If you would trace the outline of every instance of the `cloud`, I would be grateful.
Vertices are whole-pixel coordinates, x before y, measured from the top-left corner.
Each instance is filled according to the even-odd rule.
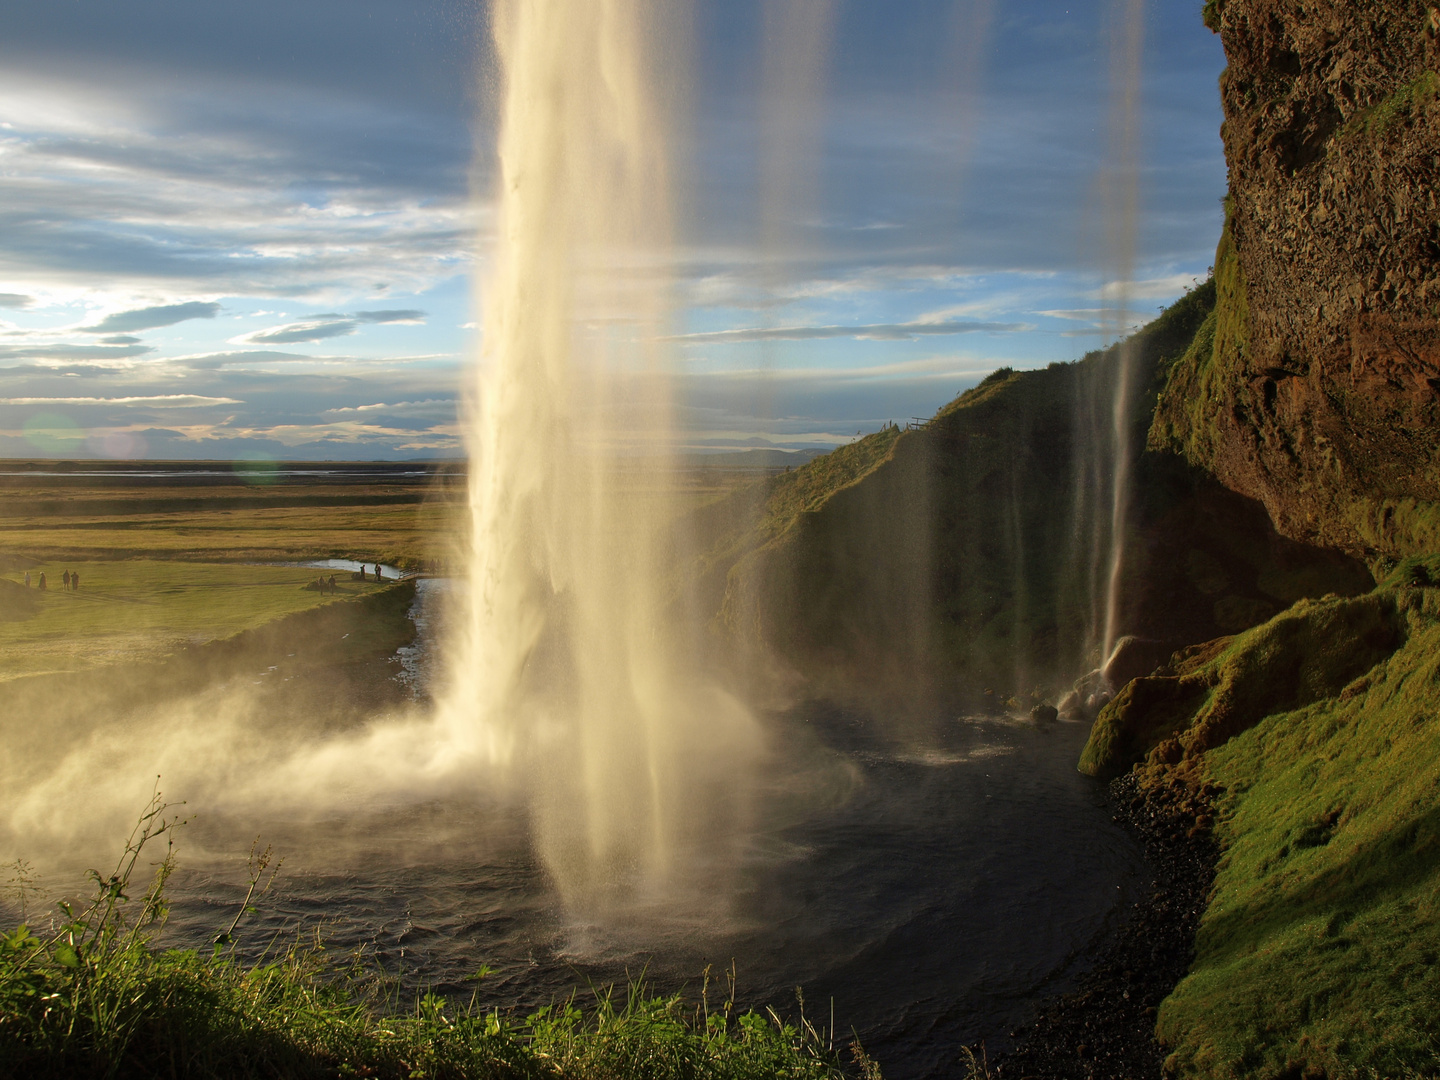
[[[362,311],[354,313],[353,318],[360,322],[380,324],[422,324],[428,314],[422,310],[408,309],[393,310]]]
[[[910,340],[923,336],[938,336],[980,332],[991,333],[1010,333],[1030,329],[1026,324],[964,321],[916,322],[848,325],[746,328],[681,335],[666,339],[686,344],[725,343],[767,341],[791,341],[845,338],[868,340]]]
[[[309,362],[317,358],[301,354],[263,350],[224,352],[194,354],[172,358],[170,363],[194,370],[218,370],[222,368],[281,362]]]
[[[430,398],[416,401],[402,401],[391,404],[387,403],[375,403],[357,406],[334,407],[324,410],[328,413],[359,413],[383,410],[394,411],[432,408],[438,406],[453,408],[456,403],[454,398]]]
[[[78,329],[88,333],[111,333],[136,331],[163,327],[194,319],[214,319],[220,310],[220,304],[215,302],[191,301],[184,303],[149,307],[114,313],[106,317],[96,324]]]
[[[318,341],[354,334],[362,324],[422,324],[427,312],[413,309],[361,311],[352,314],[328,313],[318,315],[308,320],[284,325],[243,335],[236,341],[259,344],[294,344]]]
[[[351,318],[337,321],[313,321],[294,323],[245,335],[236,340],[258,344],[293,344],[311,342],[352,334],[358,329],[359,323]]]
[[[14,293],[6,293],[0,292],[0,308],[6,308],[19,309],[29,307],[33,302],[33,298],[27,295]]]
[[[146,405],[156,408],[178,408],[244,404],[238,399],[185,394],[145,395],[118,397],[18,397],[0,398],[0,405]]]
[[[177,296],[296,297],[415,294],[467,271],[485,209],[470,198],[471,147],[468,127],[386,105],[259,83],[228,85],[199,80],[177,96],[172,75],[161,67],[136,80],[134,71],[89,77],[0,64],[0,112],[12,126],[2,132],[6,198],[0,206],[0,281],[16,295],[86,292],[100,280],[113,292],[144,296],[160,290]],[[96,326],[95,333],[139,327]]]
[[[978,379],[1000,366],[990,361],[964,357],[937,356],[906,361],[850,366],[813,366],[778,369],[723,369],[712,371],[691,371],[680,377],[692,386],[692,392],[702,397],[706,391],[702,387],[728,384],[746,386],[764,380],[771,385],[789,384],[796,385],[811,384],[844,385],[878,381],[898,384]]]
[[[156,351],[151,347],[142,345],[111,346],[107,345],[73,345],[58,343],[57,344],[16,347],[0,346],[0,359],[102,360],[135,357]]]

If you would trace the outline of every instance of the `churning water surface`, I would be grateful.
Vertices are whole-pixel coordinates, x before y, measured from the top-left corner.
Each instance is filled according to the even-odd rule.
[[[533,852],[523,810],[504,798],[439,799],[396,807],[357,806],[326,818],[262,823],[265,835],[290,860],[242,938],[253,946],[319,926],[335,954],[362,946],[409,985],[480,999],[481,1005],[527,1009],[643,973],[655,989],[700,992],[703,970],[712,969],[711,1003],[724,996],[722,970],[736,967],[739,1001],[796,1015],[796,987],[803,988],[807,1016],[847,1040],[852,1029],[892,1079],[947,1075],[962,1045],[986,1037],[993,1051],[1039,1000],[1064,988],[1082,969],[1086,954],[1118,926],[1142,879],[1137,847],[1110,821],[1099,785],[1074,771],[1085,733],[1081,726],[992,717],[948,718],[920,740],[897,739],[884,723],[813,705],[766,718],[776,746],[741,859],[729,872],[727,913],[719,919],[654,908],[587,924],[567,917]],[[173,943],[202,943],[228,922],[241,897],[233,862],[222,872],[191,868],[177,877],[169,936]],[[424,685],[427,635],[434,630],[425,601],[444,585],[423,585],[416,613],[423,634],[404,660],[408,679]],[[484,964],[492,970],[482,981],[468,979]]]

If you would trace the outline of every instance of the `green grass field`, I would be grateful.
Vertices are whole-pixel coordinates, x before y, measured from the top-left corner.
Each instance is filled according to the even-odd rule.
[[[0,596],[0,680],[35,674],[70,672],[102,664],[131,663],[158,658],[186,645],[229,636],[292,613],[376,590],[382,585],[351,580],[349,573],[337,573],[338,597],[303,588],[321,572],[306,567],[200,563],[154,559],[42,562],[30,568],[33,584],[45,572],[48,589],[23,588],[23,571],[3,575],[8,584]],[[75,591],[62,590],[62,575],[66,570],[78,572],[81,586]]]

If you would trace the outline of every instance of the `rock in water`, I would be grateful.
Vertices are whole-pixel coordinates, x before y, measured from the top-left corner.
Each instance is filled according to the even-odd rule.
[[[1059,712],[1056,707],[1048,704],[1037,704],[1032,709],[1030,714],[1032,719],[1038,722],[1053,722],[1058,720]]]

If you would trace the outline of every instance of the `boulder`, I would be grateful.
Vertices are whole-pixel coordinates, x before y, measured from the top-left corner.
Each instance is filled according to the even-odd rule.
[[[1105,682],[1109,684],[1112,692],[1121,688],[1133,679],[1149,675],[1157,668],[1165,664],[1173,650],[1170,646],[1158,640],[1129,635],[1119,639],[1100,671]]]

